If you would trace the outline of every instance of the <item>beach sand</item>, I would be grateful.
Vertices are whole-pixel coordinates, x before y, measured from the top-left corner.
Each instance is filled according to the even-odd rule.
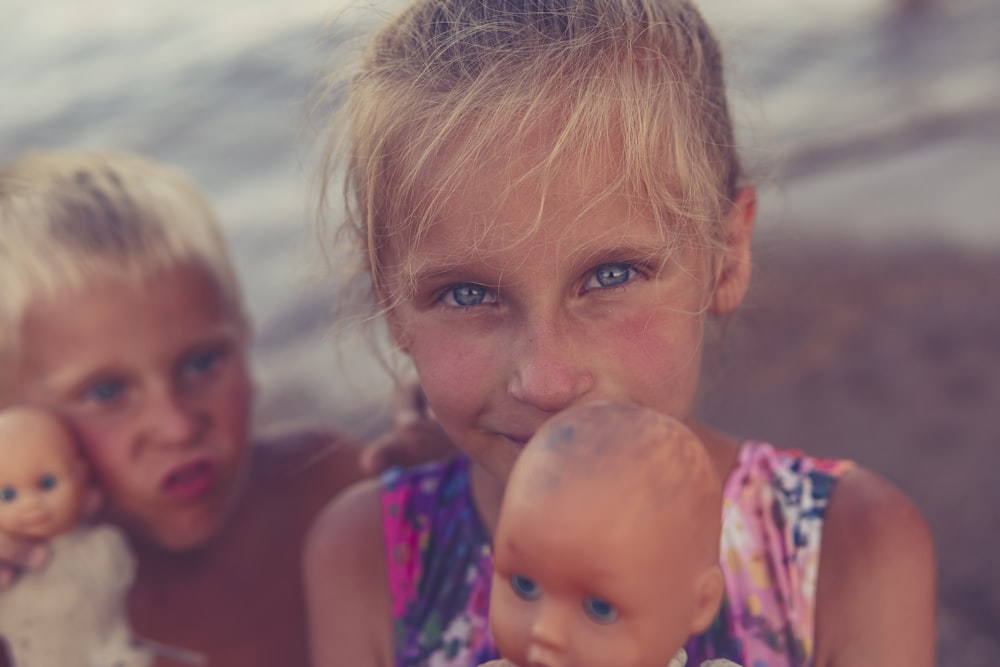
[[[846,244],[801,243],[763,238],[758,245],[759,268],[744,309],[733,317],[708,355],[702,414],[711,423],[737,435],[765,439],[783,448],[800,448],[814,454],[851,458],[889,479],[905,491],[925,514],[934,536],[939,560],[939,664],[947,667],[1000,666],[1000,579],[993,569],[1000,560],[1000,486],[994,481],[1000,465],[1000,423],[995,412],[1000,400],[1000,254],[929,245],[905,249],[875,249]]]

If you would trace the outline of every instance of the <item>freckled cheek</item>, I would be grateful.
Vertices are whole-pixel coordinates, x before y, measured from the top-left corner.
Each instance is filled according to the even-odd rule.
[[[490,382],[494,374],[491,370],[492,361],[489,354],[474,348],[465,347],[460,344],[449,345],[447,336],[428,345],[413,346],[411,353],[421,384],[430,405],[441,420],[448,419],[451,415],[460,417],[476,410],[478,404],[490,391]]]

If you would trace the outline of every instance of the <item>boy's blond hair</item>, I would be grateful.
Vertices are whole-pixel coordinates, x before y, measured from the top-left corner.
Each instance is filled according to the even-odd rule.
[[[741,173],[726,96],[720,47],[697,9],[688,0],[417,0],[373,37],[351,77],[333,76],[325,89],[338,98],[347,86],[343,111],[328,124],[329,139],[322,170],[327,185],[342,167],[345,171],[346,228],[364,252],[366,271],[383,305],[391,305],[399,264],[392,252],[411,247],[420,239],[465,176],[501,151],[530,151],[537,161],[525,176],[544,185],[558,169],[587,176],[586,170],[598,164],[612,173],[603,195],[624,194],[659,222],[665,249],[676,243],[692,243],[714,250],[725,245],[723,219],[735,196]]]
[[[244,317],[241,292],[215,212],[201,191],[178,170],[125,152],[68,151],[30,153],[0,169],[0,390],[4,387],[18,350],[18,337],[24,312],[31,303],[81,289],[95,280],[110,278],[138,286],[161,271],[192,261],[211,272],[239,317]]]

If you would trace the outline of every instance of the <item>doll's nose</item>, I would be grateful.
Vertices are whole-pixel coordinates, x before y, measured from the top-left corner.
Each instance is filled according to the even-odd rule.
[[[556,605],[546,604],[541,604],[531,626],[530,641],[527,653],[528,667],[565,667],[565,658],[567,646],[567,633],[566,620],[562,611]]]

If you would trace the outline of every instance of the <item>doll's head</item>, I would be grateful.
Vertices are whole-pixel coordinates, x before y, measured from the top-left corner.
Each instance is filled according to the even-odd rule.
[[[490,609],[491,629],[501,655],[521,667],[665,667],[690,636],[706,629],[717,613],[724,587],[718,557],[721,524],[721,488],[712,463],[699,440],[680,422],[654,411],[623,403],[601,402],[568,409],[550,420],[529,442],[511,471],[494,540],[494,574]]]
[[[0,411],[0,531],[27,539],[49,539],[72,529],[78,522],[83,511],[87,484],[87,471],[70,431],[54,415],[39,409],[24,407],[12,407]]]
[[[134,540],[158,549],[186,551],[206,545],[234,513],[249,472],[248,432],[253,388],[247,356],[249,329],[241,294],[220,225],[207,199],[189,179],[175,169],[125,152],[61,151],[28,154],[0,168],[0,406],[27,402],[53,411],[70,426],[104,495],[108,518],[127,530]]]

